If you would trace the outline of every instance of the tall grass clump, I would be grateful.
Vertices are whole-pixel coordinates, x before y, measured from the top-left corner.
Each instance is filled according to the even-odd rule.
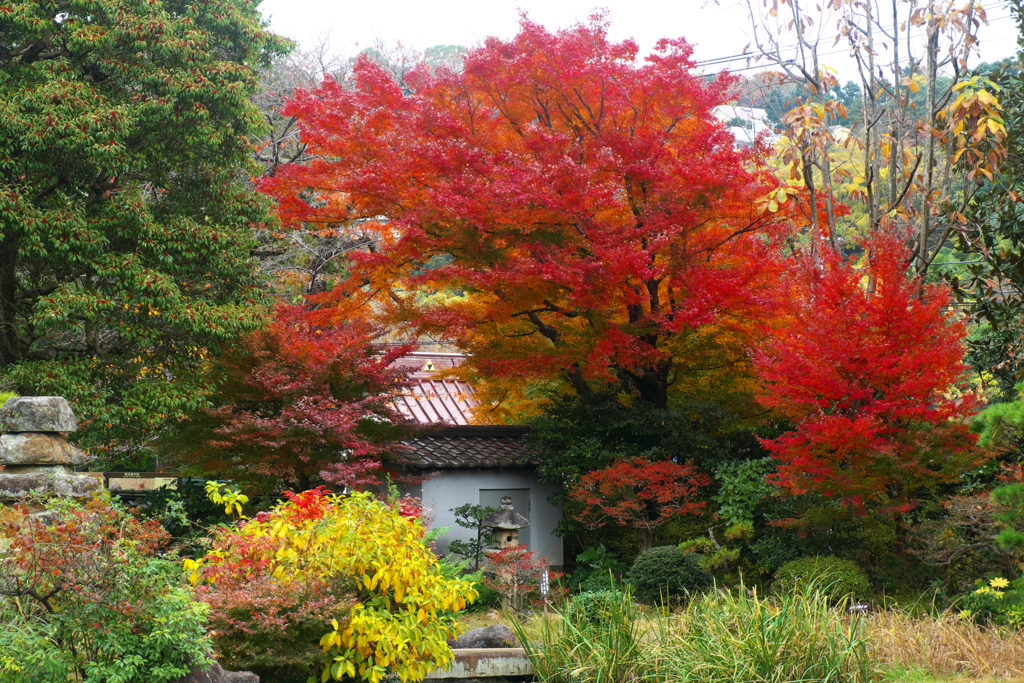
[[[867,637],[862,618],[848,615],[830,606],[828,597],[810,585],[769,599],[746,594],[742,586],[735,591],[718,590],[691,600],[683,610],[660,622],[658,657],[655,664],[660,680],[681,683],[687,681],[745,683],[823,682],[834,683],[866,683],[872,679],[873,671],[867,652]]]
[[[629,591],[602,591],[602,599],[588,601],[585,610],[568,611],[565,617],[558,616],[544,620],[535,639],[531,641],[522,622],[513,622],[518,638],[523,645],[540,681],[555,683],[629,683],[648,679],[647,663],[650,644],[641,642],[646,628]]]
[[[773,599],[750,595],[742,588],[733,592],[719,590],[693,597],[685,607],[672,614],[657,610],[646,615],[636,610],[627,591],[616,601],[601,600],[601,615],[583,620],[568,617],[544,623],[538,641],[530,643],[519,633],[541,682],[572,683],[684,683],[689,681],[705,683],[869,683],[875,673],[868,658],[864,617],[849,616],[829,605],[828,597],[807,587]]]

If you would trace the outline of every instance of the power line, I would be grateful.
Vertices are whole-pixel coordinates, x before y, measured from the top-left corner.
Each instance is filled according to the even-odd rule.
[[[763,56],[752,52],[747,52],[695,61],[694,67],[714,66],[742,60],[747,61]],[[733,72],[745,71],[762,68],[770,68],[778,63],[768,63],[755,65],[729,70]],[[988,25],[1015,18],[1012,14],[1008,14],[988,19]],[[848,49],[842,49],[818,54],[819,57],[831,56],[848,53]],[[779,53],[798,49],[797,44],[778,48]]]

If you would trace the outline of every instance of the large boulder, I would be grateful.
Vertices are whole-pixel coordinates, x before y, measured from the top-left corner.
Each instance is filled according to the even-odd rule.
[[[198,667],[183,678],[178,679],[175,683],[261,683],[258,675],[249,671],[241,672],[226,671],[215,661],[211,665],[204,667]]]
[[[515,633],[508,627],[500,624],[496,624],[491,626],[470,630],[455,640],[448,641],[449,646],[454,649],[485,648],[512,648],[519,647]]]
[[[30,433],[8,433],[0,435],[0,464],[7,466],[40,465],[83,465],[86,459],[85,453],[67,442],[60,434],[28,432]]]
[[[9,398],[0,409],[0,431],[7,432],[69,432],[77,430],[77,420],[67,400],[58,396],[25,396]]]

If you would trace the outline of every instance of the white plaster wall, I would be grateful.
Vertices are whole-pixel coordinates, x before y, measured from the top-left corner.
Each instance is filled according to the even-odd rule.
[[[519,509],[515,510],[530,519],[530,549],[546,559],[551,566],[563,566],[562,539],[553,533],[562,516],[560,509],[550,505],[546,499],[555,492],[555,486],[538,482],[535,472],[526,470],[444,470],[426,480],[422,486],[423,503],[431,510],[433,527],[451,527],[448,532],[437,541],[436,550],[441,555],[447,554],[449,541],[456,539],[470,540],[475,537],[474,531],[457,526],[452,509],[465,504],[480,504],[480,489],[530,489],[530,515]]]

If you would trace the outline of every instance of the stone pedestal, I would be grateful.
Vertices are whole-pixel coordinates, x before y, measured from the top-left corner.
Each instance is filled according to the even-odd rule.
[[[0,465],[4,466],[0,474],[0,502],[17,499],[34,494],[43,494],[84,497],[102,488],[102,482],[91,475],[74,473],[73,466],[84,464],[86,457],[82,451],[67,442],[64,433],[77,431],[77,421],[67,401],[62,397],[15,397],[7,400],[0,410]]]

